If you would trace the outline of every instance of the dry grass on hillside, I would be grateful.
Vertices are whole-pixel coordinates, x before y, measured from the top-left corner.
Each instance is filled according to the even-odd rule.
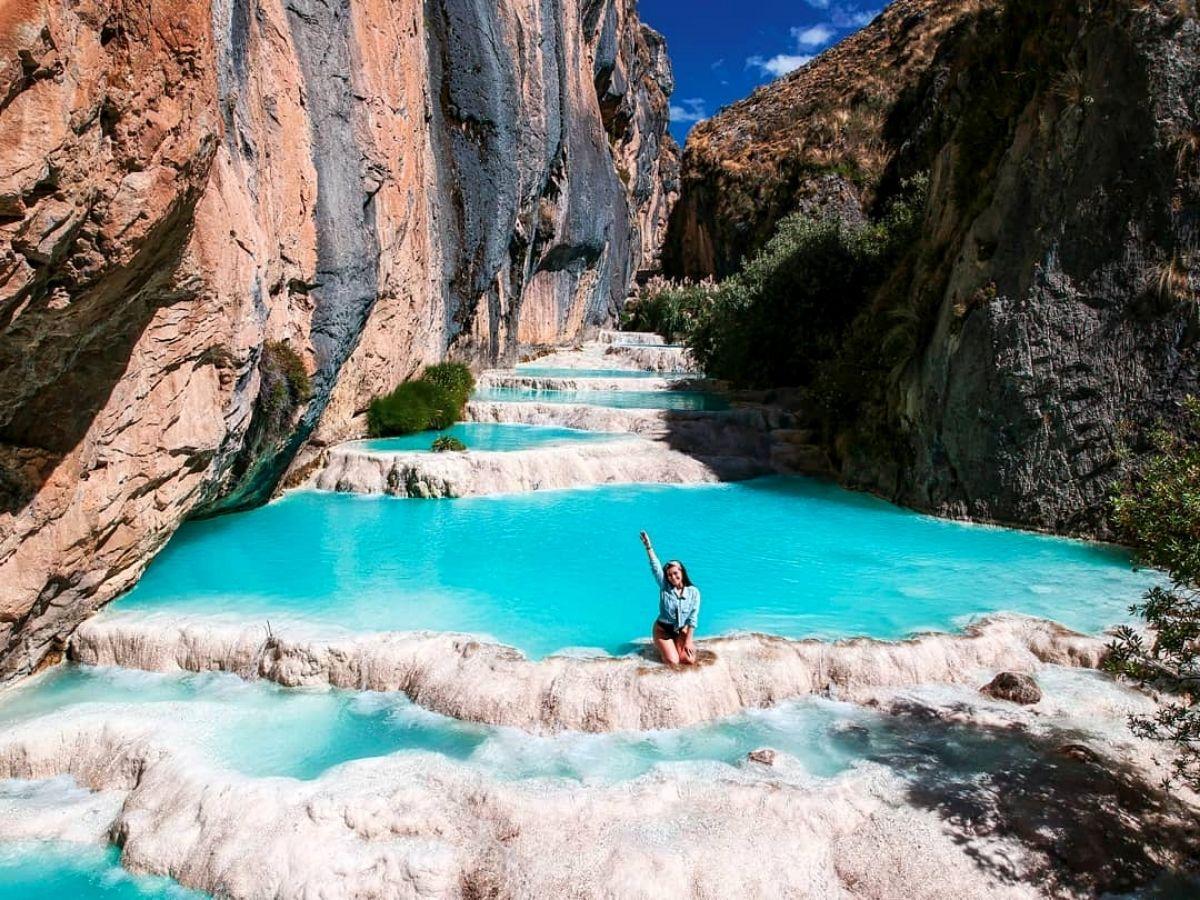
[[[861,186],[874,184],[886,166],[890,152],[883,139],[884,120],[903,90],[914,83],[929,66],[946,31],[963,17],[997,4],[998,0],[897,0],[869,26],[830,49],[808,65],[762,88],[693,129],[686,148],[694,163],[702,163],[735,178],[775,170],[785,159],[793,166],[810,166],[815,170],[839,170]]]

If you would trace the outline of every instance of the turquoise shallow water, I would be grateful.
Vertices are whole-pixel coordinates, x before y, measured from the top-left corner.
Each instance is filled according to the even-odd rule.
[[[536,390],[512,388],[484,388],[476,391],[472,399],[483,401],[558,403],[581,404],[605,407],[651,409],[686,410],[726,410],[731,405],[725,398],[718,395],[687,391],[624,391],[584,390],[580,391]]]
[[[120,866],[118,849],[114,847],[45,842],[24,842],[17,844],[0,844],[0,900],[30,900],[34,898],[60,898],[64,900],[145,900],[149,898],[174,898],[188,900],[208,896],[187,890],[167,878],[133,875]]]
[[[432,431],[392,438],[359,441],[349,445],[373,452],[429,451],[434,440],[442,436],[454,437],[463,442],[469,450],[486,451],[511,451],[564,443],[608,441],[628,437],[624,435],[556,427],[486,423],[460,423],[442,431]]]
[[[870,711],[819,699],[803,700],[681,731],[538,736],[513,729],[470,724],[423,710],[399,694],[281,688],[270,683],[246,682],[228,674],[157,674],[118,669],[65,666],[0,697],[0,729],[48,716],[95,714],[107,721],[124,716],[161,722],[164,738],[179,739],[214,763],[251,776],[311,779],[344,762],[396,753],[436,753],[503,779],[550,777],[608,783],[637,777],[662,764],[697,762],[736,764],[751,750],[767,745],[792,754],[812,776],[831,776],[850,766],[862,754],[842,739],[848,725],[875,721]]]
[[[706,487],[630,486],[429,502],[297,491],[261,509],[184,525],[116,609],[306,622],[356,630],[452,630],[486,635],[537,656],[579,646],[623,653],[646,634],[656,611],[656,594],[637,535],[647,528],[665,559],[681,557],[703,593],[700,636],[740,630],[761,631],[792,637],[868,635],[894,639],[920,629],[952,629],[968,618],[1001,610],[1044,616],[1092,633],[1126,618],[1126,608],[1152,582],[1151,574],[1131,572],[1128,558],[1118,550],[1044,536],[954,523],[913,513],[809,478],[772,478]]]
[[[565,367],[545,367],[532,364],[525,364],[516,366],[516,371],[519,375],[534,377],[569,378],[636,378],[640,379],[663,378],[696,378],[695,374],[681,373],[663,373],[641,370],[609,369],[580,369]]]

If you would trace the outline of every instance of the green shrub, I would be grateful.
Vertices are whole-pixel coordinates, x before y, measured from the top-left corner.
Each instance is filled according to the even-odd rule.
[[[422,379],[436,385],[442,389],[461,406],[466,402],[475,386],[475,382],[471,371],[465,364],[454,362],[445,362],[428,367],[422,375]]]
[[[896,264],[902,250],[914,241],[924,205],[925,180],[914,178],[880,221],[852,224],[836,218],[816,219],[797,212],[781,221],[773,238],[736,274],[711,290],[709,302],[701,307],[687,340],[697,361],[707,374],[745,386],[762,387],[811,384],[823,361],[833,359],[842,350],[849,327]]]
[[[436,453],[449,452],[462,452],[468,449],[466,445],[459,439],[448,435],[443,435],[434,440],[431,446],[431,450]]]
[[[267,449],[279,445],[291,434],[298,412],[312,397],[311,381],[300,355],[285,342],[272,341],[265,344],[259,361],[260,389],[247,443],[251,454],[257,456]]]
[[[698,282],[673,282],[659,277],[649,282],[629,304],[623,312],[621,324],[624,330],[658,333],[669,343],[676,343],[687,339],[703,311],[711,304],[716,285],[712,281]]]
[[[1128,625],[1118,629],[1105,667],[1165,693],[1166,699],[1153,714],[1130,716],[1131,729],[1139,736],[1167,742],[1176,748],[1171,780],[1183,781],[1200,790],[1200,403],[1191,398],[1187,405],[1188,418],[1180,433],[1161,431],[1154,436],[1155,451],[1140,473],[1123,486],[1114,502],[1114,519],[1124,538],[1138,548],[1140,562],[1166,570],[1171,585],[1153,587],[1140,603],[1130,608],[1150,626],[1149,641]]]
[[[474,380],[468,368],[460,363],[442,363],[428,368],[420,378],[402,384],[389,394],[372,400],[368,409],[368,424],[371,436],[382,437],[408,434],[434,429],[446,428],[461,420],[463,409],[474,387]]]

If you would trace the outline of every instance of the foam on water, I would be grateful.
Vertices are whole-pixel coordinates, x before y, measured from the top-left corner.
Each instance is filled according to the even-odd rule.
[[[519,402],[532,401],[544,403],[581,404],[614,408],[713,411],[727,410],[730,405],[726,399],[718,395],[692,391],[645,391],[539,390],[520,388],[481,388],[475,392],[472,399],[487,402]]]
[[[1154,579],[1150,573],[1132,571],[1126,554],[1107,547],[990,527],[968,526],[917,514],[817,481],[799,478],[773,478],[735,484],[697,487],[635,486],[427,502],[296,492],[258,510],[184,525],[133,591],[114,605],[117,610],[268,620],[361,631],[394,630],[457,631],[489,636],[538,657],[571,647],[596,647],[623,654],[647,634],[658,604],[637,534],[650,531],[663,558],[680,557],[703,592],[700,635],[754,630],[791,637],[901,637],[918,630],[947,630],[988,612],[1009,611],[1044,617],[1093,634],[1127,618],[1127,607]]]
[[[583,442],[611,441],[628,437],[609,433],[547,426],[486,423],[459,423],[445,430],[424,432],[397,437],[350,442],[344,447],[376,453],[430,451],[434,440],[443,437],[453,437],[463,442],[470,451],[513,451],[537,447]]]
[[[630,733],[535,735],[516,729],[475,725],[425,711],[398,694],[328,690],[283,689],[266,682],[246,682],[226,674],[153,674],[113,668],[64,666],[0,696],[0,729],[40,720],[61,721],[63,716],[154,721],[158,732],[177,738],[218,764],[247,775],[311,779],[344,762],[405,752],[438,753],[503,779],[566,778],[593,783],[635,779],[659,765],[700,762],[735,765],[757,747],[770,746],[793,755],[808,774],[830,777],[851,765],[854,756],[838,745],[838,734],[850,722],[872,718],[872,714],[853,706],[812,698],[686,730]],[[66,803],[78,789],[67,785],[52,796],[41,790],[38,801]]]

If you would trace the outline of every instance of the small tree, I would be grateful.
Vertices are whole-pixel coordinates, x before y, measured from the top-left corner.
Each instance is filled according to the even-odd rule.
[[[1134,715],[1129,722],[1136,735],[1168,742],[1178,751],[1170,781],[1182,781],[1200,789],[1200,564],[1200,438],[1200,402],[1189,397],[1185,427],[1180,434],[1161,430],[1154,435],[1155,452],[1140,474],[1126,485],[1114,501],[1115,521],[1123,533],[1139,550],[1139,562],[1165,570],[1170,580],[1169,586],[1155,586],[1130,610],[1143,618],[1151,631],[1148,639],[1127,625],[1118,629],[1107,664],[1108,669],[1163,692],[1168,698],[1153,715]]]

